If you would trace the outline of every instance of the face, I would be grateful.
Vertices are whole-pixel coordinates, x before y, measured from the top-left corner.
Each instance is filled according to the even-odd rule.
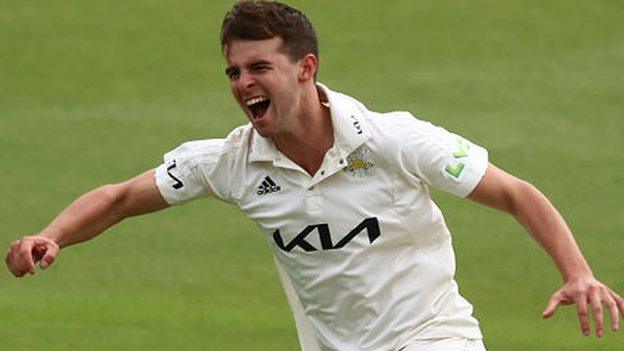
[[[225,54],[227,63],[226,74],[230,81],[230,85],[233,95],[260,135],[267,137],[274,137],[291,130],[299,107],[302,86],[300,76],[302,69],[298,62],[292,62],[289,57],[280,50],[283,44],[282,38],[276,37],[268,40],[234,40],[227,46]]]

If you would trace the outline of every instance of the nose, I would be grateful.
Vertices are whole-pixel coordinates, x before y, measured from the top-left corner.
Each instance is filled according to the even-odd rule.
[[[247,90],[253,87],[255,83],[255,81],[251,75],[249,73],[245,72],[241,72],[238,81],[239,88],[246,90]]]

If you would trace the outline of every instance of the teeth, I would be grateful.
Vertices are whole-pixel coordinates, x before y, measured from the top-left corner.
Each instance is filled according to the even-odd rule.
[[[265,97],[257,97],[250,99],[246,101],[246,105],[249,106],[257,103],[262,102],[266,100],[269,100]]]

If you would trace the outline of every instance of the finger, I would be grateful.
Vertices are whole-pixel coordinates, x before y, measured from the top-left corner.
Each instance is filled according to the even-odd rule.
[[[618,294],[612,290],[610,289],[608,289],[609,293],[615,301],[617,305],[619,310],[623,317],[624,317],[624,299]]]
[[[35,274],[36,270],[33,259],[32,254],[32,249],[34,246],[34,241],[30,240],[22,239],[18,245],[17,252],[15,256],[18,262],[14,262],[16,267],[19,269],[20,273],[23,271],[24,275],[26,273]]]
[[[34,237],[37,246],[44,248],[41,252],[41,260],[40,267],[44,269],[50,266],[55,259],[58,254],[59,246],[52,240],[48,238],[42,237]]]
[[[10,270],[13,275],[17,277],[21,277],[26,274],[29,270],[27,256],[29,256],[28,248],[28,244],[25,239],[21,239],[13,242],[13,243],[7,254],[5,261]],[[26,253],[23,252],[26,250]]]
[[[41,260],[40,265],[41,268],[44,269],[48,268],[55,260],[57,256],[59,251],[59,247],[56,245],[50,245],[46,250]]]
[[[8,265],[11,260],[11,253],[12,253],[14,248],[16,244],[16,241],[14,241],[6,252],[5,257],[5,263]]]
[[[12,260],[11,257],[11,251],[12,253],[11,247],[7,252],[5,256],[5,263],[10,269],[10,264]]]
[[[592,306],[592,310],[595,323],[596,335],[598,337],[602,337],[604,332],[603,320],[602,305],[599,292],[597,289],[590,291],[589,296],[590,302]]]
[[[14,259],[14,253],[13,255],[14,250],[14,246],[12,246],[5,258],[5,262],[8,268],[14,276],[20,276],[15,268]]]
[[[561,302],[558,296],[558,294],[553,294],[547,305],[546,309],[544,310],[542,314],[542,318],[545,319],[549,318],[553,316],[557,308],[560,306]]]
[[[590,328],[589,326],[587,306],[587,296],[584,294],[580,294],[576,302],[579,321],[581,326],[581,330],[584,335],[589,335]]]
[[[27,271],[30,275],[34,275],[36,272],[36,268],[35,263],[32,257],[33,256],[28,255],[24,257],[26,258]]]
[[[26,274],[29,270],[28,264],[23,262],[27,261],[23,257],[20,252],[14,251],[7,259],[7,264],[9,269],[13,275],[17,277],[21,277]]]
[[[619,328],[619,314],[617,304],[614,299],[611,295],[608,289],[604,289],[603,292],[603,297],[602,299],[609,310],[611,321],[611,327],[612,331],[617,331]]]

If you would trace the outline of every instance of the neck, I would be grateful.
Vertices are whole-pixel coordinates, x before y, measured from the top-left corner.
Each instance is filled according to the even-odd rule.
[[[293,120],[292,128],[289,132],[274,136],[273,140],[278,150],[294,162],[300,166],[311,175],[314,175],[321,165],[325,154],[333,145],[334,139],[331,117],[329,109],[321,104],[320,92],[314,84],[310,89],[306,89],[302,98],[300,107],[297,115]]]

